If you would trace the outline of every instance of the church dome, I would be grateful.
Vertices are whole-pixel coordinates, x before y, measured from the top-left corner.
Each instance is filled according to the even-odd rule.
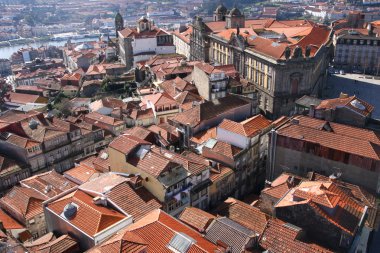
[[[241,16],[242,15],[239,9],[235,8],[233,8],[229,13],[229,15],[234,16]]]
[[[222,4],[220,4],[216,9],[216,11],[214,12],[219,13],[226,13],[227,12],[227,8]]]

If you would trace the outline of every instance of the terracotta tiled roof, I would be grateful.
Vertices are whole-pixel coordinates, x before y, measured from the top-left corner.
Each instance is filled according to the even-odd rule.
[[[181,164],[185,169],[193,175],[198,175],[204,171],[208,169],[208,166],[204,164],[203,160],[204,158],[200,156],[195,154],[191,156],[180,155],[180,154],[164,149],[161,149],[155,146],[152,148],[152,152],[153,152],[159,155],[163,156],[169,160],[177,164]]]
[[[77,184],[82,184],[93,178],[93,176],[98,174],[99,172],[97,171],[93,168],[89,167],[84,164],[81,164],[71,169],[64,172],[64,176],[68,179],[72,181]]]
[[[329,148],[352,154],[377,160],[380,160],[380,153],[379,146],[380,140],[377,134],[372,131],[352,127],[340,124],[328,122],[303,116],[297,116],[298,123],[294,123],[290,122],[279,128],[277,131],[279,135],[301,140],[307,142],[319,143],[323,147]]]
[[[168,253],[173,252],[167,248],[169,243],[175,235],[182,233],[194,240],[189,246],[188,253],[215,252],[218,248],[216,245],[203,238],[202,235],[171,216],[160,210],[154,210],[143,218],[135,223],[126,228],[127,230],[132,232],[141,237],[144,241],[148,242],[147,252],[166,252]],[[160,233],[160,237],[156,236]]]
[[[42,236],[37,239],[32,241],[28,241],[24,242],[23,246],[30,252],[34,252],[33,253],[40,247],[46,245],[50,242],[56,239],[56,238],[52,232],[50,232]]]
[[[53,170],[48,172],[36,175],[20,181],[20,184],[23,186],[35,189],[35,190],[49,198],[53,197],[66,191],[71,189],[77,185],[68,180],[60,174]]]
[[[115,149],[124,154],[127,155],[133,150],[139,146],[142,145],[151,145],[151,143],[137,137],[130,135],[124,134],[114,139],[109,145],[109,147]]]
[[[216,217],[215,216],[200,209],[193,207],[186,207],[181,214],[180,214],[178,218],[183,222],[193,228],[202,233],[206,230],[206,229],[210,224]]]
[[[149,151],[144,156],[140,158],[136,157],[133,157],[129,159],[128,160],[129,163],[138,168],[157,178],[162,173],[172,168],[180,166],[179,165],[179,164],[170,160],[167,156],[165,156],[159,152],[155,152]]]
[[[42,204],[48,198],[31,188],[20,187],[16,186],[9,192],[0,200],[0,204],[3,209],[9,213],[13,213],[17,215],[15,217],[21,217],[26,220],[17,220],[21,223],[25,225],[25,221],[35,217],[35,216],[43,213],[43,209]]]
[[[177,142],[180,136],[179,133],[175,127],[167,123],[162,123],[158,125],[153,125],[148,128],[151,131],[157,134],[161,133],[161,137],[163,138],[170,143],[172,143]]]
[[[217,207],[213,212],[214,213],[221,216],[225,216],[234,221],[254,231],[259,234],[262,234],[266,226],[269,219],[269,216],[262,212],[257,208],[249,205],[245,203],[230,197]]]
[[[52,241],[47,244],[40,247],[34,252],[39,253],[62,253],[78,251],[79,250],[79,246],[76,240],[75,240],[71,237],[68,235],[63,235]]]
[[[260,114],[251,118],[239,123],[226,119],[224,119],[220,125],[218,127],[234,133],[235,133],[248,137],[252,137],[252,136],[257,134],[271,125],[271,121],[267,119],[263,116]]]
[[[5,102],[10,102],[18,104],[37,103],[47,103],[47,99],[39,96],[40,95],[33,95],[29,94],[19,93],[10,92],[9,95],[9,97],[6,96],[5,98]]]
[[[186,43],[189,44],[190,42],[190,37],[192,33],[193,29],[192,26],[188,26],[186,30],[181,32],[178,30],[174,31],[173,34],[174,35],[181,39],[182,40]]]
[[[309,253],[330,253],[331,251],[314,244],[305,242],[298,240],[298,231],[292,228],[282,221],[277,219],[270,219],[266,228],[260,239],[259,243],[262,248],[271,252],[276,253],[290,252]]]
[[[317,214],[325,218],[328,222],[350,234],[354,235],[359,224],[359,222],[363,214],[365,205],[359,203],[353,199],[341,188],[333,182],[315,181],[302,181],[300,185],[290,190],[274,207],[277,208],[302,204],[308,205],[314,209]],[[328,213],[324,209],[334,210]]]
[[[188,124],[192,127],[196,127],[198,125],[203,121],[211,119],[216,117],[221,114],[229,111],[234,110],[242,106],[249,104],[250,103],[236,96],[231,95],[223,98],[217,99],[212,101],[208,101],[192,108],[188,110],[177,114],[172,120],[179,123],[184,125]]]
[[[108,148],[101,150],[98,154],[98,155],[95,160],[94,158],[93,164],[95,169],[100,172],[109,172],[110,170],[110,165]]]
[[[94,204],[93,202],[93,198],[82,191],[78,190],[65,196],[55,201],[48,204],[47,208],[59,216],[63,213],[65,206],[71,203],[73,203],[78,206],[77,210],[76,215],[69,220],[66,221],[80,229],[88,235],[93,236],[99,232],[120,221],[126,217],[126,216],[112,209]]]
[[[215,139],[217,137],[217,133],[216,129],[218,128],[214,127],[207,130],[200,132],[192,137],[190,140],[195,143],[200,144],[204,143],[205,142],[210,139]]]
[[[21,170],[26,168],[28,166],[20,161],[16,161],[14,160],[1,155],[0,156],[0,177],[10,175],[8,174],[16,173]]]
[[[134,189],[126,182],[116,186],[106,194],[107,198],[110,200],[125,212],[132,216],[135,222],[140,219],[151,211],[162,207],[160,201],[156,198],[145,188],[141,187]]]
[[[224,178],[225,176],[233,174],[231,175],[235,174],[234,173],[232,169],[226,166],[222,165],[217,165],[219,166],[219,170],[211,169],[210,172],[210,180],[213,182],[215,182]]]
[[[124,133],[130,135],[135,136],[141,139],[148,141],[152,141],[151,138],[152,140],[153,133],[149,130],[143,127],[139,126],[134,126],[136,127],[130,128],[124,131]]]
[[[360,99],[355,96],[350,96],[352,97],[343,98],[339,98],[322,100],[320,104],[315,108],[318,109],[334,109],[338,108],[345,107],[358,113],[364,115],[362,116],[367,116],[374,110],[374,106],[371,105],[365,101]],[[354,105],[359,104],[359,106],[363,106],[364,110],[362,110],[357,106]]]
[[[108,253],[119,252],[138,253],[145,252],[147,247],[148,243],[135,233],[122,229],[124,230],[119,231],[113,236],[109,239],[94,248],[90,249],[87,253]]]
[[[209,150],[212,150],[214,152],[232,159],[234,159],[234,157],[242,151],[242,149],[233,145],[221,141],[217,141],[215,145]],[[204,149],[208,149],[208,147],[204,147]]]
[[[204,101],[204,99],[199,95],[189,91],[184,91],[175,96],[175,100],[180,104],[182,105],[185,104],[196,102],[200,103]]]
[[[158,106],[177,105],[178,104],[168,93],[164,92],[160,93],[158,93],[150,95],[147,95],[142,98],[141,106],[145,106],[145,107],[149,106],[149,102],[150,103],[157,108],[157,106]]]
[[[156,27],[152,27],[152,28],[153,29],[140,32],[136,29],[138,28],[126,28],[123,30],[118,32],[122,35],[123,38],[133,37],[134,38],[152,38],[157,36],[158,35],[166,34],[169,35],[167,32],[161,29]]]
[[[20,224],[14,219],[3,211],[3,210],[0,209],[0,221],[5,230],[19,229],[23,229],[25,227]]]
[[[268,195],[277,199],[279,199],[285,195],[290,189],[291,187],[286,183],[284,183],[277,186],[272,187],[264,189],[261,194],[265,194]]]
[[[100,122],[105,124],[115,126],[124,124],[124,122],[115,118],[109,116],[103,115],[99,113],[95,112],[92,112],[86,115],[85,116],[85,120],[89,120],[90,121],[89,123],[93,122],[94,123]]]

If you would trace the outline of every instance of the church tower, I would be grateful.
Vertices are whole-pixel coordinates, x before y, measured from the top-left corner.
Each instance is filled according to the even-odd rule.
[[[238,8],[234,7],[233,9],[229,11],[229,12],[226,16],[226,27],[229,28],[235,28],[239,27],[241,28],[245,27],[245,17],[240,11]]]
[[[221,3],[216,9],[214,12],[213,17],[213,21],[225,21],[225,19],[227,12],[227,8]]]
[[[124,29],[124,22],[123,18],[119,12],[118,12],[115,17],[115,24],[116,36],[118,39],[118,32]]]

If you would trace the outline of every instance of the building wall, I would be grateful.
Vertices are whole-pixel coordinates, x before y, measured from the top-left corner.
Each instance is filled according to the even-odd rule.
[[[210,208],[215,207],[220,203],[232,195],[235,189],[235,175],[233,171],[231,171],[231,173],[226,174],[216,180],[210,185],[208,190],[209,194],[209,202]]]
[[[334,58],[336,67],[344,69],[347,71],[351,71],[357,69],[362,71],[366,70],[366,73],[373,73],[377,72],[380,67],[380,40],[378,37],[360,36],[355,36],[351,35],[346,37],[347,36],[338,37],[335,41],[335,58]]]
[[[277,202],[279,199],[269,195],[264,192],[261,192],[260,197],[260,210],[270,215],[274,216],[274,206]]]
[[[357,166],[331,160],[308,153],[298,151],[278,146],[276,148],[275,162],[274,167],[275,167],[274,178],[278,177],[283,171],[291,172],[300,175],[304,175],[310,171],[314,171],[330,175],[338,172],[342,172],[341,180],[355,184],[380,192],[379,185],[380,180],[378,171],[372,171],[368,168],[361,168]]]
[[[345,239],[341,241],[342,234],[347,234],[333,224],[323,216],[312,208],[307,204],[302,205],[294,205],[282,207],[275,208],[275,216],[280,219],[300,227],[305,230],[309,237],[324,245],[336,250],[340,246],[346,249],[350,245],[352,238],[350,235],[348,238],[348,243]]]
[[[194,83],[197,88],[199,95],[203,98],[207,100],[211,100],[211,91],[209,77],[204,71],[200,69],[196,66],[194,66],[192,76]]]
[[[244,42],[238,46],[230,45],[228,41],[223,41],[210,35],[210,61],[222,64],[233,64],[242,76],[254,84],[259,92],[259,107],[269,118],[277,118],[283,115],[288,115],[293,111],[295,100],[305,95],[315,94],[318,95],[322,90],[325,80],[326,69],[329,62],[329,48],[326,46],[322,46],[314,57],[308,58],[291,59],[285,62],[277,62],[277,60],[258,53],[249,49],[244,49]],[[238,37],[234,40],[239,41]]]
[[[177,36],[175,35],[173,35],[173,43],[176,49],[176,53],[179,54],[183,55],[188,59],[190,59],[190,44],[187,43]]]
[[[108,151],[111,171],[132,174],[139,174],[144,179],[142,183],[145,188],[150,192],[158,199],[162,202],[165,202],[165,191],[161,183],[155,178],[151,175],[137,168],[126,162],[126,158],[124,154],[110,147],[109,147]]]
[[[249,139],[246,137],[242,135],[232,132],[226,130],[218,127],[217,130],[217,137],[218,141],[222,141],[233,145],[243,149],[248,148],[249,144]]]

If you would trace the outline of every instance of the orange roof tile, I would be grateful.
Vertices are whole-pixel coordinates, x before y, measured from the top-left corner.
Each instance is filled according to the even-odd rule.
[[[309,253],[328,253],[333,252],[327,249],[317,245],[310,243],[301,241],[297,239],[298,232],[295,230],[287,226],[287,223],[277,219],[270,219],[266,228],[260,239],[259,243],[262,248],[271,252],[276,253],[290,252]]]
[[[234,133],[236,133],[247,137],[251,137],[262,132],[264,130],[271,125],[271,121],[265,118],[263,115],[260,114],[239,123],[226,119],[224,119],[220,125],[218,127]]]
[[[120,221],[126,217],[126,216],[112,209],[94,204],[93,202],[93,198],[82,191],[78,190],[48,204],[47,208],[59,216],[63,213],[64,207],[70,203],[74,203],[78,206],[77,210],[76,215],[67,221],[80,229],[88,235],[93,236],[97,233]]]
[[[25,227],[20,224],[14,219],[10,216],[6,214],[3,210],[0,209],[0,221],[5,230],[19,229],[23,229]]]
[[[269,216],[262,212],[257,208],[249,205],[236,199],[230,197],[217,207],[213,212],[214,213],[221,216],[225,216],[230,219],[251,230],[259,234],[262,234],[266,226],[269,219]]]
[[[193,207],[186,207],[183,211],[179,216],[178,219],[180,220],[194,229],[195,229],[200,232],[205,232],[205,231],[212,221],[216,218],[215,216],[200,209]]]
[[[208,241],[200,234],[194,230],[177,220],[173,217],[160,210],[154,210],[142,219],[126,228],[127,230],[137,234],[144,240],[148,243],[147,252],[173,252],[167,248],[168,243],[169,243],[175,234],[182,233],[187,236],[195,240],[189,247],[188,253],[203,252],[215,252],[218,248],[216,245]],[[157,233],[161,235],[160,237],[157,237]]]

